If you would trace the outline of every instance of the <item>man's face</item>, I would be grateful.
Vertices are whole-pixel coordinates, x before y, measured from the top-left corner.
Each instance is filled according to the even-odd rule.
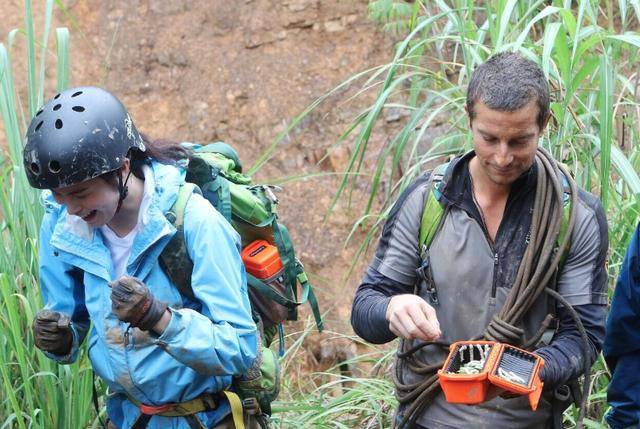
[[[56,201],[66,207],[69,214],[80,217],[86,222],[93,227],[101,227],[111,221],[115,214],[118,205],[119,195],[118,190],[101,178],[95,178],[66,187],[57,188],[52,190],[53,196]]]
[[[534,161],[539,139],[544,129],[540,129],[537,120],[539,109],[534,99],[521,109],[511,112],[492,110],[481,101],[477,101],[474,106],[475,116],[471,123],[474,147],[481,171],[492,182],[497,185],[509,185],[530,168]]]

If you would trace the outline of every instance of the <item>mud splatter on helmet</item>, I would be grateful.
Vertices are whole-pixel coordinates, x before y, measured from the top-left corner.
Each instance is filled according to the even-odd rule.
[[[94,87],[79,87],[66,90],[58,94],[46,103],[33,118],[27,132],[23,158],[25,168],[30,185],[35,188],[48,189],[70,186],[118,169],[123,165],[127,153],[133,148],[145,152],[145,145],[128,112],[119,100],[107,91]]]

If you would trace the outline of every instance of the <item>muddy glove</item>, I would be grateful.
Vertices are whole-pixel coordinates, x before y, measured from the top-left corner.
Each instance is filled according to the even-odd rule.
[[[73,340],[73,336],[70,324],[71,324],[70,318],[66,315],[59,312],[44,309],[39,311],[33,321],[32,328],[35,340],[35,344],[40,350],[52,353],[59,356],[67,355],[71,350]]]
[[[143,330],[151,330],[160,319],[167,309],[167,304],[156,299],[154,297],[144,283],[134,277],[122,276],[118,280],[108,283],[112,290],[111,294],[112,310],[121,321],[128,322],[133,326]]]

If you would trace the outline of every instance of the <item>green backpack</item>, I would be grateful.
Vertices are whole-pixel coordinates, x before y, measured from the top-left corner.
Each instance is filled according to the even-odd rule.
[[[184,241],[183,216],[188,200],[194,191],[202,194],[231,224],[240,235],[243,248],[256,240],[262,239],[277,247],[284,271],[277,282],[266,283],[247,272],[247,281],[253,316],[261,334],[262,346],[253,368],[246,374],[234,380],[234,386],[243,402],[245,409],[258,408],[259,413],[271,415],[270,403],[278,396],[280,383],[280,370],[277,356],[269,347],[277,334],[279,338],[280,355],[284,354],[282,324],[283,320],[297,320],[297,307],[308,301],[312,309],[318,330],[322,331],[323,327],[317,301],[302,264],[296,257],[291,239],[285,226],[278,222],[277,208],[278,200],[274,193],[275,186],[253,184],[250,177],[242,174],[242,165],[235,150],[225,143],[219,142],[203,146],[183,143],[190,151],[185,182],[181,187],[174,205],[165,215],[178,230],[160,255],[160,265],[183,296],[193,299],[194,295],[191,285],[192,262],[189,258]],[[300,287],[300,296],[298,296],[298,283]]]

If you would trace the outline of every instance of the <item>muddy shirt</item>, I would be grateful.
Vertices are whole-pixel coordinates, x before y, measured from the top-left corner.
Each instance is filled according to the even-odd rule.
[[[443,180],[441,205],[449,211],[429,248],[429,257],[439,303],[435,305],[422,290],[420,295],[435,308],[445,343],[466,340],[482,334],[494,314],[501,309],[513,283],[528,242],[538,170],[534,166],[513,184],[494,244],[489,241],[479,212],[473,201],[468,161],[475,155],[471,152],[453,162]],[[416,277],[415,271],[422,263],[418,241],[420,221],[429,189],[428,175],[424,175],[405,191],[392,210],[383,230],[374,259],[354,300],[351,324],[359,335],[374,342],[385,342],[394,338],[384,317],[391,296],[402,293],[412,293]],[[589,335],[592,358],[600,351],[606,307],[606,273],[604,267],[607,245],[607,230],[605,218],[598,199],[581,190],[578,197],[576,226],[572,234],[570,251],[558,279],[558,290],[572,306],[588,309],[580,314],[596,313],[585,321]],[[498,398],[477,406],[448,404],[441,393],[417,421],[427,428],[452,428],[466,422],[466,427],[483,428],[543,428],[550,416],[550,405],[543,397],[536,413],[530,410],[526,397],[506,400]],[[567,366],[581,368],[580,342],[573,333],[555,336],[548,353],[539,350],[551,367]],[[534,335],[548,311],[549,299],[540,297],[524,320],[525,340]],[[424,363],[436,363],[446,358],[446,351],[436,347],[424,347],[418,355]],[[405,370],[403,383],[421,382],[422,377]],[[565,368],[565,378],[573,374]]]

